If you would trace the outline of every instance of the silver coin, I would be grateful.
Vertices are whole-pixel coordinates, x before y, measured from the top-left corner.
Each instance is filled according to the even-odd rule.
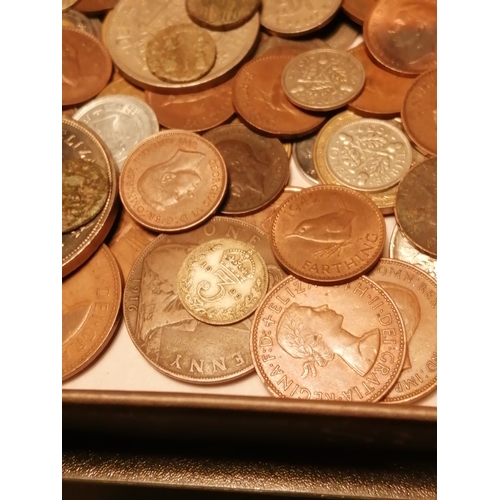
[[[100,39],[100,32],[96,23],[97,20],[87,18],[84,14],[72,9],[62,13],[62,19],[78,29],[83,30]]]
[[[90,102],[81,108],[74,114],[73,119],[84,122],[100,136],[110,150],[117,167],[120,171],[130,151],[138,144],[148,137],[159,132],[159,125],[154,111],[144,102],[134,97],[115,94],[101,97]]]
[[[313,160],[313,149],[317,134],[300,141],[293,143],[292,153],[298,170],[305,178],[316,184],[320,184],[315,168]]]

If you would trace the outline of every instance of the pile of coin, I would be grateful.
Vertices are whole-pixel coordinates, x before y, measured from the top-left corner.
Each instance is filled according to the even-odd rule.
[[[270,393],[279,397],[361,402],[408,403],[431,393],[437,388],[437,281],[436,0],[323,1],[239,0],[63,0],[62,238],[63,302],[63,381],[84,370],[103,350],[123,320],[136,348],[152,365],[167,376],[194,384],[228,383],[255,370]],[[386,236],[385,216],[394,214],[397,222],[390,244],[390,258],[382,258]],[[311,187],[288,186],[292,162]]]

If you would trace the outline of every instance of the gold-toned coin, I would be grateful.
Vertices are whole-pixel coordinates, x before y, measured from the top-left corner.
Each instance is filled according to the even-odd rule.
[[[66,12],[68,10],[73,6],[79,2],[79,0],[62,0],[62,12]]]
[[[240,26],[254,15],[260,4],[260,0],[186,0],[186,9],[190,16],[198,23],[205,27],[217,29],[231,29]]]
[[[204,243],[190,253],[184,261],[177,276],[177,285],[181,302],[191,315],[203,322],[216,325],[225,325],[235,323],[247,317],[254,312],[268,290],[268,272],[264,261],[260,254],[250,245],[246,243],[227,238],[221,238]]]

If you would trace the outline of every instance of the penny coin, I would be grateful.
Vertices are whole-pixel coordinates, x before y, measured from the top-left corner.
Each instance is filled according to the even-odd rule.
[[[214,145],[223,157],[228,173],[228,192],[219,210],[224,215],[240,215],[262,209],[276,199],[283,190],[288,181],[289,175],[289,162],[285,149],[279,140],[258,135],[250,131],[245,125],[232,124],[221,126],[206,133],[204,137]]]
[[[108,186],[107,197],[103,208],[92,220],[75,230],[62,235],[62,275],[65,276],[87,261],[90,257],[101,245],[112,226],[117,213],[118,203],[117,195],[118,191],[117,173],[110,154],[103,142],[92,130],[85,125],[73,120],[62,118],[62,162],[70,160],[90,160],[102,168],[108,180]]]
[[[86,368],[104,349],[109,342],[117,326],[121,303],[122,293],[122,283],[119,269],[115,259],[104,243],[87,263],[62,281],[62,380],[66,380]]]
[[[166,375],[186,382],[206,384],[228,381],[246,374],[254,370],[250,350],[250,337],[251,317],[234,324],[222,326],[210,325],[199,321],[189,314],[181,303],[177,286],[177,274],[183,262],[189,253],[203,243],[217,238],[230,238],[250,244],[261,255],[267,266],[272,286],[285,277],[280,270],[271,250],[267,235],[254,226],[233,218],[213,217],[208,223],[194,230],[180,234],[160,235],[141,254],[132,268],[125,287],[123,306],[125,322],[131,338],[138,350],[153,366]]]
[[[232,89],[233,81],[230,80],[220,85],[203,91],[181,95],[170,95],[147,91],[145,92],[146,101],[153,109],[161,125],[170,129],[178,129],[199,132],[216,127],[230,119],[234,113],[234,109],[232,101]]]
[[[421,163],[412,168],[401,181],[397,192],[395,208],[396,221],[407,238],[416,248],[432,257],[437,258],[437,158],[432,158]]]
[[[99,12],[110,9],[114,8],[118,1],[119,0],[79,0],[79,4],[75,7],[82,12]]]
[[[377,1],[378,0],[342,0],[342,9],[352,20],[361,25],[363,25],[365,19]]]
[[[402,371],[395,385],[383,399],[384,403],[407,403],[421,398],[433,392],[437,386],[437,283],[428,274],[409,264],[396,260],[383,258],[370,273],[368,277],[380,285],[395,303],[400,313],[405,327],[407,344],[406,354]]]
[[[81,0],[62,0],[62,12],[65,12]]]
[[[337,186],[314,186],[303,190],[289,198],[283,203],[277,213],[272,226],[271,239],[272,247],[278,261],[293,274],[304,280],[324,284],[332,284],[354,279],[372,267],[380,257],[385,243],[385,224],[383,216],[374,203],[363,194],[348,188]]]
[[[187,11],[194,21],[208,28],[221,29],[231,29],[240,26],[251,18],[259,8],[260,0],[186,0],[186,7]]]
[[[437,70],[433,70],[420,75],[413,83],[406,95],[402,106],[401,115],[403,126],[409,137],[416,147],[425,154],[437,155]]]
[[[380,400],[391,390],[401,371],[406,350],[405,330],[399,311],[385,290],[370,279],[363,276],[344,285],[326,286],[315,286],[291,277],[284,280],[271,290],[257,310],[252,326],[251,339],[252,355],[257,373],[269,392],[275,396],[300,399],[314,399],[356,402],[375,402]]]
[[[285,36],[298,36],[315,31],[326,25],[333,17],[341,5],[341,0],[296,0],[292,1],[286,0],[262,0],[261,24],[270,31]]]
[[[365,80],[365,73],[362,65],[357,59],[345,52],[332,49],[318,49],[301,54],[290,61],[283,71],[282,76],[282,86],[285,94],[292,103],[301,108],[313,111],[330,111],[340,108],[356,97],[362,90]]]
[[[113,95],[120,94],[129,96],[134,97],[144,102],[146,102],[144,90],[141,89],[131,84],[126,80],[122,78],[116,70],[109,84],[99,93],[98,97],[109,95]]]
[[[155,113],[145,102],[130,96],[120,95],[110,95],[95,99],[79,109],[73,118],[86,124],[99,134],[110,150],[116,165],[120,171],[130,151],[145,138],[159,132],[159,125]]]
[[[86,31],[87,32],[99,39],[100,37],[99,30],[97,29],[97,25],[88,18],[83,14],[75,10],[71,9],[62,13],[62,25]]]
[[[398,225],[395,225],[393,231],[390,242],[389,251],[389,255],[391,259],[395,259],[406,262],[422,270],[428,274],[434,279],[437,280],[437,260],[421,252],[412,245],[404,235],[399,228]]]
[[[345,50],[349,49],[356,39],[361,33],[359,27],[349,19],[341,12],[339,12],[331,23],[323,29],[326,33],[319,35],[320,37],[330,48],[338,50]]]
[[[62,104],[66,106],[83,102],[97,95],[105,86],[111,76],[112,66],[110,57],[105,47],[92,35],[82,30],[68,27],[62,27]]]
[[[293,146],[293,157],[296,165],[300,173],[307,179],[315,184],[319,184],[319,180],[316,171],[313,159],[313,148],[317,135],[315,135],[294,143]]]
[[[154,231],[179,231],[191,228],[201,223],[214,213],[222,201],[227,185],[227,171],[222,156],[212,144],[194,133],[181,131],[163,131],[144,140],[130,153],[124,165],[120,179],[120,197],[125,208],[136,221],[145,227]]]
[[[151,73],[146,62],[146,45],[153,34],[165,28],[176,24],[189,23],[197,27],[187,13],[184,0],[121,0],[109,15],[109,19],[103,28],[107,46],[115,63],[128,79],[140,87],[155,91],[161,89],[170,93],[191,93],[198,90],[203,90],[221,83],[229,78],[253,47],[259,31],[259,14],[257,13],[247,22],[240,27],[227,31],[207,31],[216,43],[217,58],[214,65],[207,75],[191,82],[173,83],[163,81]]]
[[[241,68],[234,79],[233,92],[233,103],[237,112],[246,122],[260,131],[272,135],[292,138],[307,134],[318,128],[324,122],[325,117],[311,114],[299,109],[290,103],[286,97],[281,84],[281,78],[283,70],[292,58],[288,56],[263,56],[249,62]]]
[[[270,37],[262,40],[259,44],[254,56],[254,58],[264,55],[288,55],[294,57],[304,52],[315,49],[328,48],[328,44],[324,41],[318,38],[314,38],[305,40],[297,40],[287,39],[276,36],[270,36]]]
[[[436,67],[437,61],[437,0],[377,0],[368,15],[363,26],[363,36],[368,50],[381,64],[397,72],[415,75]]]

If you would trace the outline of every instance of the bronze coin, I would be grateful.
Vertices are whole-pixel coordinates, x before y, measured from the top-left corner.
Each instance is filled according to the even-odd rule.
[[[255,53],[254,58],[266,55],[289,55],[293,57],[307,51],[316,49],[327,48],[330,47],[326,42],[318,38],[314,38],[305,40],[297,40],[287,39],[276,36],[271,36],[261,40]]]
[[[228,174],[228,191],[219,211],[226,215],[240,215],[260,210],[276,199],[283,190],[288,181],[289,175],[289,162],[285,149],[279,140],[261,136],[251,131],[244,125],[231,124],[219,127],[206,133],[204,137],[216,147],[224,159]]]
[[[64,13],[78,2],[82,0],[62,0],[62,12]]]
[[[185,130],[196,132],[204,131],[218,126],[230,119],[234,113],[234,109],[232,101],[232,91],[233,81],[230,80],[220,85],[200,92],[180,95],[168,95],[149,91],[145,92],[146,101],[154,111],[160,123],[164,128]]]
[[[283,70],[293,57],[287,56],[263,56],[249,62],[241,68],[234,79],[233,94],[233,103],[238,114],[248,123],[260,131],[271,135],[292,138],[308,134],[318,128],[324,122],[325,117],[308,113],[295,107],[286,97],[281,84]]]
[[[95,96],[103,89],[110,78],[112,70],[111,59],[105,47],[92,35],[82,30],[68,27],[62,27],[62,104],[66,106],[83,102]]]
[[[122,283],[119,269],[115,259],[104,243],[87,263],[62,281],[62,377],[63,381],[75,375],[88,366],[103,350],[109,342],[116,328],[121,305],[122,291]]]
[[[416,75],[436,67],[437,61],[437,0],[377,0],[367,17],[363,27],[363,36],[368,50],[381,64],[397,72],[412,75]]]
[[[227,185],[227,173],[223,158],[217,150],[210,142],[191,132],[177,131],[163,131],[144,140],[130,153],[124,165],[120,178],[120,197],[125,208],[135,220],[145,227],[154,231],[164,232],[179,231],[189,229],[201,223],[214,213],[222,201]]]
[[[409,137],[417,149],[421,150],[424,154],[437,155],[437,70],[432,70],[419,76],[413,83],[406,95],[402,106],[401,115],[403,126]]]
[[[324,284],[333,284],[355,279],[373,266],[380,257],[385,243],[386,229],[383,215],[374,203],[365,195],[351,189],[338,186],[315,186],[302,190],[285,201],[278,211],[274,220],[271,235],[272,248],[279,262],[293,274],[304,280]]]
[[[94,36],[98,39],[100,39],[99,29],[97,29],[97,25],[83,14],[75,10],[72,9],[62,14],[62,26],[67,26],[86,31]]]
[[[407,238],[416,248],[432,257],[437,258],[437,158],[431,158],[410,169],[401,181],[397,191],[395,209],[396,221]]]
[[[121,94],[137,98],[145,102],[146,102],[144,90],[141,89],[133,85],[126,80],[116,71],[113,76],[109,84],[99,93],[98,98],[106,95]]]
[[[257,373],[268,390],[273,396],[301,399],[317,399],[333,401],[366,402],[380,401],[391,389],[401,372],[406,350],[405,330],[399,311],[385,290],[370,279],[363,276],[344,285],[328,286],[315,286],[291,277],[284,280],[269,292],[255,314],[251,335],[252,355]]]
[[[216,29],[231,29],[240,26],[250,19],[258,9],[260,4],[260,0],[186,0],[186,7],[187,11],[194,21],[203,26]]]
[[[99,12],[111,9],[115,7],[119,0],[79,0],[79,1],[75,8],[82,12]]]
[[[342,0],[342,9],[352,20],[361,25],[363,25],[365,19],[373,7],[377,0]]]

